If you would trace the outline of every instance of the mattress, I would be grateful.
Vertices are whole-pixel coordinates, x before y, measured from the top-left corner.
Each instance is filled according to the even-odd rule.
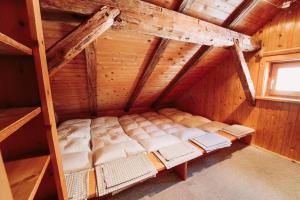
[[[161,122],[156,121],[155,123],[153,122],[155,113],[149,113],[142,115],[136,114],[130,115],[126,115],[119,118],[119,121],[128,136],[133,139],[139,142],[148,152],[152,152],[164,147],[175,144],[181,142],[178,138],[172,135],[167,133],[165,130],[160,127]],[[163,123],[172,123],[167,117]],[[147,120],[153,118],[153,120]],[[144,118],[147,117],[148,119]]]
[[[142,116],[149,121],[156,125],[167,133],[172,135],[178,138],[183,141],[186,141],[194,137],[205,134],[207,133],[197,128],[188,128],[183,125],[174,122],[170,119],[163,115],[156,112],[147,112],[140,115]]]
[[[111,161],[123,158],[145,152],[145,150],[140,144],[133,140],[126,134],[121,126],[117,117],[98,117],[100,118],[93,119],[91,123],[91,139],[93,155],[94,165],[99,165]]]
[[[62,157],[62,161],[64,172],[67,173],[76,172],[92,168],[92,155],[90,145],[90,131],[91,119],[73,119],[64,122],[60,124],[58,128],[58,132],[59,144]]]
[[[178,110],[174,108],[166,108],[158,111],[160,113],[171,119],[175,122],[180,124],[186,127],[193,128],[198,128],[206,132],[216,132],[223,129],[224,128],[229,126],[230,125],[221,122],[213,121],[210,120],[204,117],[196,115],[193,115],[189,113]]]

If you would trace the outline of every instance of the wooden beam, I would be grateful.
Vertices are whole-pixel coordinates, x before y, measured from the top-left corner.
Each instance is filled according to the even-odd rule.
[[[181,41],[208,45],[220,47],[224,47],[233,46],[233,40],[237,38],[240,42],[240,45],[243,51],[252,51],[258,49],[259,45],[248,36],[207,22],[202,20],[173,11],[139,0],[95,0],[91,1],[85,0],[77,1],[79,0],[67,0],[63,1],[59,0],[41,0],[42,8],[45,10],[50,9],[83,14],[88,15],[95,13],[102,5],[118,8],[122,12],[119,18],[122,22],[119,28],[125,30],[159,37],[169,39]]]
[[[86,47],[104,32],[112,26],[114,22],[114,18],[121,12],[117,9],[115,9],[104,7],[99,11],[97,12],[91,17],[68,35],[53,46],[47,53],[48,64],[50,76],[53,76],[63,65],[67,63],[71,60],[77,55]]]
[[[150,60],[143,73],[140,77],[135,88],[128,101],[125,107],[124,111],[126,112],[130,111],[130,110],[143,88],[147,81],[150,77],[155,67],[158,63],[162,55],[170,41],[169,39],[160,39],[159,43],[153,54],[153,55],[150,59]],[[179,12],[183,12],[188,6],[189,8],[194,1],[195,0],[183,0],[178,9]]]
[[[169,40],[167,39],[162,39],[159,43],[159,44],[152,57],[150,60],[149,64],[145,67],[145,69],[143,73],[140,77],[134,90],[130,97],[124,110],[126,112],[128,112],[133,105],[136,99],[139,95],[142,90],[142,89],[151,75],[155,67],[159,61],[162,54],[166,48],[169,42]]]
[[[213,48],[210,46],[202,45],[199,49],[192,57],[182,68],[171,81],[168,85],[163,91],[160,95],[153,103],[151,107],[157,107],[159,103],[163,100],[163,98],[173,90],[176,86],[179,80],[192,68]]]
[[[172,80],[163,91],[159,96],[153,103],[150,107],[157,107],[159,104],[164,98],[166,96],[173,90],[181,78],[191,69],[206,55],[214,48],[211,46],[201,46],[200,48],[184,66],[179,72]],[[244,0],[230,15],[222,24],[223,27],[226,27],[231,28],[237,24],[256,4],[258,0]]]
[[[87,69],[87,87],[88,91],[89,107],[90,112],[91,116],[96,116],[97,110],[97,76],[96,57],[96,47],[94,42],[85,48],[86,65]]]
[[[255,105],[255,91],[253,82],[250,75],[249,69],[245,60],[243,53],[240,48],[239,45],[239,43],[236,39],[234,42],[234,47],[232,47],[232,53],[235,63],[236,68],[245,94],[247,100],[253,105]]]

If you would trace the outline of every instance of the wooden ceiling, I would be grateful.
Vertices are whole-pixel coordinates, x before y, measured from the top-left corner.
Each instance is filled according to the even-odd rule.
[[[154,55],[162,39],[157,37],[129,32],[122,30],[110,29],[95,40],[96,56],[96,92],[97,112],[102,114],[114,110],[123,111],[127,105],[136,87],[151,59]],[[160,53],[158,61],[149,77],[132,103],[133,110],[139,109],[144,110],[149,109],[155,101],[157,106],[171,103],[198,81],[208,70],[217,65],[230,55],[227,49],[221,48],[211,48],[191,67],[186,65],[199,49],[201,45],[172,40],[168,42],[164,50]],[[284,0],[194,0],[182,13],[219,25],[223,25],[243,34],[252,35],[256,32],[281,10],[273,5],[281,5]],[[88,115],[90,111],[89,97],[87,79],[87,66],[84,52],[82,52],[51,77],[51,86],[54,100],[55,110],[63,119]],[[56,43],[75,29],[82,16],[72,16],[71,24],[66,16],[57,14],[57,18],[48,17],[49,11],[43,11],[43,25],[45,41],[47,49],[51,48]],[[144,0],[148,2],[169,9],[178,10],[181,1],[175,0]],[[186,73],[181,72],[188,67],[190,68]],[[179,78],[177,73],[185,74]],[[173,90],[167,90],[170,85]],[[230,20],[231,24],[225,24]],[[176,81],[172,80],[177,76]]]

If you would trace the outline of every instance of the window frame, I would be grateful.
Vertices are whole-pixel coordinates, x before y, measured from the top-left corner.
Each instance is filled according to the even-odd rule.
[[[258,80],[257,95],[258,99],[261,98],[270,98],[268,99],[274,98],[287,100],[289,99],[293,101],[296,100],[296,101],[300,101],[300,92],[280,91],[276,90],[272,88],[272,81],[274,80],[276,81],[277,73],[279,68],[282,68],[286,66],[277,67],[273,64],[283,63],[300,62],[300,53],[294,53],[296,54],[280,55],[279,55],[263,57],[260,62],[259,75]],[[276,83],[275,81],[275,83],[273,82],[274,87]],[[287,66],[285,67],[289,67],[291,66]]]

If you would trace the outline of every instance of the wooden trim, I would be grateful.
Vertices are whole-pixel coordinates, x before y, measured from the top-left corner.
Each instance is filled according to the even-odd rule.
[[[251,78],[249,69],[244,57],[243,53],[240,48],[239,46],[239,42],[238,41],[234,41],[234,46],[232,49],[232,54],[234,58],[234,62],[243,88],[246,98],[252,105],[255,105],[255,90],[253,82]]]
[[[85,48],[103,33],[107,30],[113,25],[115,17],[121,12],[117,9],[112,9],[107,7],[103,7],[102,9],[91,16],[88,20],[84,22],[77,28],[64,38],[58,42],[52,47],[51,47],[47,53],[48,65],[49,69],[50,77],[54,75],[60,68],[71,60],[81,52]]]
[[[282,101],[297,102],[298,99],[295,99],[291,96],[287,96],[283,94],[279,96],[272,96],[272,92],[271,94],[269,90],[270,82],[270,74],[272,70],[272,63],[291,62],[300,60],[300,53],[296,53],[294,54],[278,55],[263,57],[260,62],[259,74],[258,78],[257,89],[256,94],[257,92],[257,98],[261,99],[266,100],[274,99],[278,101]]]
[[[50,161],[50,156],[39,156],[41,157],[36,157],[20,160],[13,161],[5,163],[5,166],[7,173],[8,178],[11,188],[14,199],[23,200],[33,200],[36,193],[48,166]]]
[[[40,6],[38,0],[26,0],[30,31],[34,46],[33,51],[36,73],[39,89],[42,111],[44,124],[46,128],[46,134],[50,153],[52,168],[53,166],[54,177],[56,184],[58,198],[61,200],[68,199],[66,186],[62,163],[58,141],[54,111],[51,91],[47,64],[45,47],[40,11]]]
[[[27,107],[29,108],[18,108],[4,109],[0,110],[0,142],[2,141],[12,134],[28,122],[42,112],[40,107],[31,107],[33,108]]]
[[[92,42],[90,45],[85,48],[86,65],[87,71],[87,87],[88,91],[89,107],[90,113],[92,116],[96,116],[97,110],[97,78],[96,53],[96,49],[95,42]]]
[[[32,55],[32,49],[22,44],[0,32],[0,54],[5,55]]]
[[[291,54],[300,53],[300,47],[295,47],[297,48],[283,49],[279,50],[269,51],[262,52],[260,56],[263,57],[271,56],[282,55]]]
[[[296,99],[284,98],[278,97],[262,96],[256,96],[256,99],[259,100],[273,101],[278,102],[293,103],[300,104],[300,99]]]
[[[214,48],[210,47],[201,46],[200,48],[194,55],[183,67],[180,71],[172,80],[163,91],[159,96],[153,103],[151,106],[156,108],[159,104],[164,98],[166,96],[175,88],[179,81],[185,74],[209,52]],[[231,28],[241,20],[251,9],[255,4],[253,4],[253,0],[244,0],[230,15],[223,23],[222,26]],[[192,61],[196,58],[194,57],[199,57],[197,62]]]
[[[121,14],[118,18],[122,21],[118,27],[120,29],[159,37],[168,39],[201,44],[222,47],[232,46],[234,38],[240,40],[240,45],[243,51],[252,51],[256,50],[261,46],[249,36],[216,25],[208,22],[173,11],[139,0],[117,0],[113,1],[109,0],[95,0],[92,2],[85,0],[80,1],[74,0],[70,0],[62,2],[61,0],[43,0],[41,1],[43,9],[50,9],[83,14],[88,15],[95,13],[100,6],[105,5],[121,10]]]

